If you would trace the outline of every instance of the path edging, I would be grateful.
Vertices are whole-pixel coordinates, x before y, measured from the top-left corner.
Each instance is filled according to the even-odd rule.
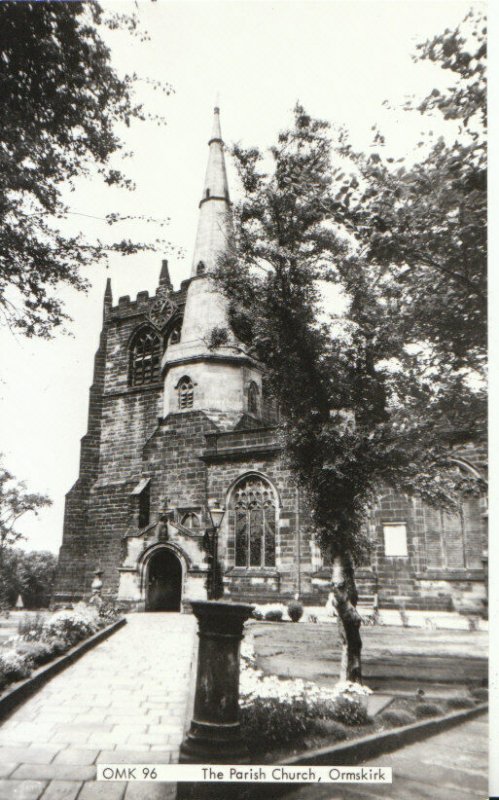
[[[126,623],[126,619],[123,617],[75,646],[59,657],[34,671],[30,677],[18,683],[4,695],[0,697],[0,722],[6,718],[29,697],[35,693],[54,676],[62,671],[73,663],[95,646],[106,639]]]

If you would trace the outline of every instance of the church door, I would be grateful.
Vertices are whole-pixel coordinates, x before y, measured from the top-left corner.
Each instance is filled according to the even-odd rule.
[[[165,549],[159,551],[151,557],[148,570],[148,577],[146,611],[179,611],[181,602],[182,571],[180,561],[172,551]]]

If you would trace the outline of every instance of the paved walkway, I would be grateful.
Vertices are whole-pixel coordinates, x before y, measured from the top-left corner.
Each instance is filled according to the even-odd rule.
[[[182,739],[196,626],[193,615],[165,614],[131,614],[126,625],[52,680],[0,726],[0,800],[152,800],[173,798],[173,785],[117,782],[95,782],[96,763],[171,763],[177,761],[179,745]]]
[[[287,795],[290,800],[380,800],[474,800],[488,798],[488,716],[483,715],[420,742],[406,746],[393,753],[380,756],[363,764],[363,766],[384,766],[393,768],[393,784],[389,785],[364,784],[350,785],[344,784],[340,787],[309,785]]]

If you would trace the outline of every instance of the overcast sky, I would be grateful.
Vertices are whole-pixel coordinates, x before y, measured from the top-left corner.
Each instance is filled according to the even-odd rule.
[[[387,147],[397,156],[413,151],[425,122],[418,114],[389,110],[381,105],[386,98],[396,109],[408,95],[425,96],[434,86],[445,87],[450,77],[431,64],[415,64],[411,59],[416,43],[459,24],[472,4],[468,2],[417,0],[380,0],[247,2],[187,2],[141,0],[137,3],[102,3],[116,10],[132,11],[136,8],[152,39],[141,43],[122,33],[107,34],[117,69],[169,82],[176,92],[168,97],[144,87],[143,96],[150,110],[166,116],[167,126],[138,122],[122,133],[134,155],[123,165],[138,187],[131,193],[104,188],[97,179],[81,181],[69,198],[72,228],[91,235],[107,236],[107,226],[99,218],[112,211],[171,219],[167,228],[135,224],[123,226],[119,233],[151,239],[162,235],[171,242],[170,267],[175,285],[188,276],[214,102],[219,92],[223,135],[227,143],[266,146],[273,143],[279,130],[288,124],[294,104],[299,99],[309,113],[348,128],[355,146],[368,147],[376,123],[387,136]],[[58,335],[53,341],[30,341],[0,330],[2,361],[0,392],[1,446],[7,467],[32,490],[46,492],[54,501],[53,507],[21,524],[28,538],[24,548],[58,550],[62,537],[64,496],[78,476],[79,440],[86,430],[89,388],[102,318],[102,297],[107,276],[111,276],[115,303],[120,295],[155,289],[162,253],[114,259],[108,271],[98,265],[89,275],[93,287],[87,295],[61,290],[72,318],[71,336]],[[235,195],[235,179],[229,163],[229,179]]]

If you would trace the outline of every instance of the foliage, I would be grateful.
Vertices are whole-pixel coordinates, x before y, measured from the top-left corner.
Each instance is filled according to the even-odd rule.
[[[43,633],[45,622],[45,615],[38,613],[35,615],[24,615],[18,622],[17,628],[19,636],[27,642],[40,640]]]
[[[114,622],[122,616],[121,610],[116,602],[111,600],[104,600],[98,610],[99,624],[107,626]]]
[[[488,699],[488,689],[485,687],[474,687],[469,690],[471,695],[477,702],[486,702]]]
[[[426,702],[421,702],[416,705],[415,710],[416,716],[421,719],[436,716],[443,714],[443,708],[437,704]]]
[[[283,612],[277,609],[275,610],[270,610],[266,612],[265,613],[264,619],[267,621],[279,622],[282,621],[283,613]]]
[[[301,741],[312,726],[308,723],[304,708],[303,701],[296,700],[285,705],[276,699],[256,699],[252,704],[241,709],[241,719],[242,733],[244,740],[251,751],[261,751],[272,747],[276,747]]]
[[[260,150],[237,145],[233,151],[244,195],[235,212],[236,240],[220,260],[215,277],[230,302],[230,325],[244,348],[263,366],[270,391],[281,411],[281,433],[288,462],[311,511],[311,522],[323,551],[331,557],[334,593],[347,653],[347,676],[359,681],[361,644],[353,566],[364,558],[369,545],[363,529],[381,484],[407,495],[417,494],[427,503],[450,510],[457,508],[462,491],[479,491],[475,478],[467,479],[452,466],[453,444],[483,428],[484,396],[469,383],[483,368],[485,319],[485,209],[483,142],[466,114],[461,140],[451,147],[437,141],[425,159],[409,167],[382,162],[379,153],[355,154],[344,135],[338,138],[334,163],[328,123],[310,117],[300,104],[295,105],[293,125],[280,133],[266,160]],[[343,308],[326,321],[323,294],[332,283]],[[420,55],[440,63],[439,44],[429,44]],[[441,38],[442,52],[449,50],[446,33]],[[482,85],[482,69],[471,77]]]
[[[16,652],[25,657],[38,666],[45,664],[52,660],[55,656],[61,653],[59,641],[53,640],[48,642],[42,641],[30,641],[22,640],[16,644]]]
[[[355,698],[344,696],[337,699],[334,703],[331,713],[332,718],[347,725],[362,725],[367,724],[371,721],[365,705],[359,700]]]
[[[37,515],[40,509],[51,504],[51,500],[45,495],[29,492],[24,482],[18,482],[7,469],[0,465],[0,605],[8,607],[13,604],[20,591],[21,583],[15,578],[17,568],[21,559],[21,555],[9,553],[10,548],[24,537],[18,526],[19,521],[26,513],[33,513]]]
[[[469,697],[458,696],[447,698],[446,704],[449,709],[463,709],[472,708],[475,706],[475,702]]]
[[[292,622],[298,622],[301,618],[303,616],[304,610],[303,604],[297,601],[292,601],[294,602],[289,603],[287,610],[290,618]]]
[[[389,727],[398,727],[408,725],[415,721],[414,715],[404,710],[388,709],[382,713],[381,720]]]
[[[53,638],[61,639],[65,641],[71,646],[83,639],[97,632],[99,626],[98,615],[95,609],[89,607],[82,603],[77,605],[74,610],[67,610],[59,611],[47,618],[43,627],[42,640],[49,640]]]
[[[8,651],[0,652],[0,674],[4,677],[7,682],[22,680],[30,676],[32,665],[32,660],[27,656],[8,649]]]
[[[19,592],[22,597],[25,607],[29,609],[34,608],[47,607],[50,601],[54,584],[57,564],[57,557],[49,551],[33,551],[24,553],[19,558],[17,569],[17,574],[19,585]]]
[[[150,116],[134,99],[133,88],[138,76],[117,74],[111,63],[110,51],[101,34],[108,29],[126,29],[134,36],[142,37],[136,16],[104,12],[98,3],[4,2],[0,4],[1,115],[0,224],[0,312],[4,322],[28,336],[48,336],[67,318],[58,289],[62,283],[80,291],[89,285],[81,272],[85,267],[105,259],[108,250],[127,255],[152,246],[125,239],[108,244],[65,232],[63,223],[69,212],[62,191],[73,190],[75,179],[96,171],[105,185],[133,189],[133,185],[113,163],[112,156],[126,157],[116,128]],[[109,225],[121,220],[114,212],[105,218]],[[168,93],[168,85],[148,81]]]

